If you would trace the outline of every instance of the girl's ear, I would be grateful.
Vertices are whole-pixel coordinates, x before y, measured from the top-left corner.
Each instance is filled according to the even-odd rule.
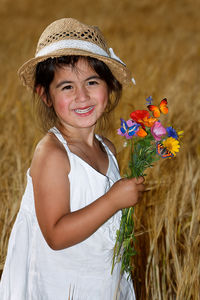
[[[44,87],[40,85],[38,85],[35,90],[36,90],[37,95],[38,95],[45,104],[49,107],[53,106],[52,105],[52,101],[47,97]]]

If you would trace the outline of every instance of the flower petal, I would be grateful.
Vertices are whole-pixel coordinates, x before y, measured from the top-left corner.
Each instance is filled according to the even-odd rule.
[[[175,129],[171,126],[166,128],[168,136],[168,137],[172,137],[176,139],[178,139],[178,135]]]
[[[140,121],[144,119],[144,117],[148,117],[146,118],[150,117],[150,113],[146,110],[135,110],[137,111],[133,111],[130,115],[130,116],[135,122],[140,123],[137,121]]]
[[[160,121],[156,121],[158,122],[155,122],[151,128],[151,133],[154,138],[156,141],[160,141],[163,135],[165,135],[167,132],[165,128],[163,126]]]
[[[174,154],[174,157],[178,151],[179,153],[179,150],[180,146],[179,141],[172,137],[170,137],[165,140],[163,142],[164,147],[169,151]]]
[[[147,134],[147,133],[141,126],[138,131],[136,133],[137,136],[141,137],[145,137]]]

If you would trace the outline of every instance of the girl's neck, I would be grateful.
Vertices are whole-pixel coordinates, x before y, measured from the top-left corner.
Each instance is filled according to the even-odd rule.
[[[78,143],[85,144],[89,146],[93,146],[94,144],[95,136],[94,132],[95,126],[93,126],[89,128],[67,128],[61,124],[57,126],[57,127],[63,136],[67,143],[71,144]]]

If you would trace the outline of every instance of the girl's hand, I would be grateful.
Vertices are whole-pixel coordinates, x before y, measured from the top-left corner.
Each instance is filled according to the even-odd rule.
[[[128,179],[126,178],[122,179],[115,183],[108,192],[107,194],[109,198],[112,202],[116,209],[117,210],[119,210],[123,208],[128,208],[135,205],[140,199],[142,195],[142,191],[143,193],[145,189],[144,180],[143,176],[138,178],[139,179],[135,178]]]

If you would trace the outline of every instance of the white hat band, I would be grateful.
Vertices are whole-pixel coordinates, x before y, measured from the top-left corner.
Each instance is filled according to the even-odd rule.
[[[120,58],[116,56],[112,48],[109,49],[110,53],[110,57],[107,52],[97,45],[96,45],[93,43],[87,41],[77,40],[67,39],[69,40],[62,40],[58,41],[46,46],[39,51],[36,55],[36,57],[44,56],[49,54],[57,50],[66,49],[78,49],[88,51],[88,52],[92,52],[93,54],[97,54],[103,56],[112,58],[118,61],[124,65],[125,65],[120,59]]]

